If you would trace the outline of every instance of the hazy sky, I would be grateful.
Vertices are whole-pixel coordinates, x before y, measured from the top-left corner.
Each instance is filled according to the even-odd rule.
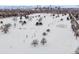
[[[9,6],[31,6],[42,5],[46,5],[44,6],[49,5],[54,5],[63,7],[67,8],[71,8],[69,7],[74,8],[79,8],[79,4],[78,0],[0,0],[0,8],[14,8],[12,7],[8,7]],[[4,6],[8,6],[6,7]]]
[[[79,0],[0,0],[0,5],[79,5]]]

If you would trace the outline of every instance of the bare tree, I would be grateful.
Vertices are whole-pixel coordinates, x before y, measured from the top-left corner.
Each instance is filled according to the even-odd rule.
[[[1,27],[2,28],[2,32],[7,33],[9,30],[9,26],[10,28],[11,24],[6,24]]]
[[[47,41],[44,37],[41,41],[41,44],[44,45],[48,42]]]
[[[33,40],[32,44],[35,48],[38,44],[38,40]]]
[[[3,24],[3,21],[0,21],[0,24]]]
[[[24,21],[23,20],[22,25],[26,24],[26,21]]]

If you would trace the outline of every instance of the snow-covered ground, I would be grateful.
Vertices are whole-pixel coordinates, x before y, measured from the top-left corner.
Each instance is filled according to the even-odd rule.
[[[77,39],[76,41],[76,39],[73,32],[71,28],[71,25],[70,20],[67,20],[68,15],[69,17],[68,13],[67,15],[58,14],[60,15],[56,14],[55,15],[54,17],[53,14],[41,13],[35,13],[37,14],[33,14],[29,15],[29,19],[28,17],[26,20],[24,16],[22,19],[19,18],[21,17],[12,17],[0,19],[0,21],[3,21],[3,24],[0,24],[0,26],[4,24],[10,23],[11,25],[11,26],[8,33],[5,34],[5,32],[4,34],[0,28],[0,53],[75,53],[75,51],[79,45],[79,40]],[[37,46],[35,47],[34,48],[31,44],[34,39],[35,41],[35,39],[39,41]],[[39,18],[42,18],[42,21],[43,25],[37,26],[35,25],[37,21],[38,22]],[[41,38],[46,38],[47,42],[44,46],[39,42],[43,39]],[[26,21],[26,24],[22,25],[20,25],[22,24],[18,22],[21,20],[21,21]],[[45,36],[43,36],[42,33],[45,32],[48,34]],[[50,29],[50,32],[46,32],[47,29]],[[14,18],[17,20],[13,21]],[[13,25],[16,24],[16,26]],[[63,19],[62,21],[60,20]]]

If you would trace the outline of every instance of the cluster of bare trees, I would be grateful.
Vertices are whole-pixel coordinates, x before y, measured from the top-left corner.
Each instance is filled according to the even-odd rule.
[[[75,36],[76,36],[76,40],[78,36],[79,38],[79,25],[75,17],[71,14],[70,13],[71,23],[71,27],[73,31]]]
[[[32,43],[33,46],[35,47],[39,44],[39,41],[37,40],[33,40]],[[48,42],[47,41],[44,37],[40,42],[42,45],[44,45]]]
[[[10,9],[12,10],[8,9],[0,9],[0,18],[10,17],[13,16],[21,16],[21,19],[23,15],[26,19],[27,18],[26,14],[27,15],[35,13],[55,13],[60,14],[58,13],[62,14],[60,13],[65,14],[71,12],[74,14],[78,14],[75,16],[78,18],[79,9],[74,8],[76,9],[72,8],[66,8],[54,7],[56,8],[48,7],[35,7],[37,8],[25,9]]]
[[[9,22],[8,24],[2,25],[1,28],[2,32],[6,34],[8,32],[11,25]]]

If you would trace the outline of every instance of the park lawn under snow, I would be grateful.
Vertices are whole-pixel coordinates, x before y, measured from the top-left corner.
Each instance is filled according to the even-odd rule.
[[[78,39],[76,41],[76,37],[75,39],[74,34],[71,28],[71,25],[70,20],[67,20],[68,15],[69,16],[68,14],[63,16],[61,15],[63,14],[59,14],[59,17],[56,18],[57,14],[56,13],[54,17],[53,14],[41,13],[35,13],[37,14],[33,14],[29,15],[30,19],[25,19],[25,18],[24,16],[22,20],[25,20],[27,23],[22,26],[19,22],[20,18],[18,17],[17,16],[17,21],[14,22],[13,19],[15,17],[3,18],[5,19],[0,19],[1,20],[3,21],[3,24],[9,23],[13,24],[12,25],[9,30],[9,32],[5,34],[0,30],[0,53],[74,53],[77,47],[79,46]],[[41,26],[36,26],[35,24],[40,17],[41,17],[42,19],[43,25]],[[31,44],[34,39],[40,40],[39,41],[39,42],[38,46],[34,47]],[[40,44],[40,42],[43,37],[46,38],[47,42],[48,43],[44,45],[44,46]],[[50,31],[50,32],[46,34],[48,35],[44,37],[44,36],[41,34],[47,30],[45,29],[48,29],[49,27]],[[15,28],[14,23],[16,23],[16,27]],[[38,17],[36,16],[40,15],[42,16]],[[60,20],[62,17],[63,21]]]

